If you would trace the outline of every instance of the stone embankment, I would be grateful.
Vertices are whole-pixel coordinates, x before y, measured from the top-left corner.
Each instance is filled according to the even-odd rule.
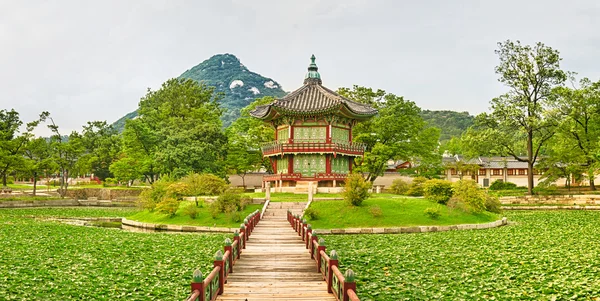
[[[65,199],[49,200],[26,200],[4,201],[0,202],[0,208],[18,208],[41,207],[66,207],[85,206],[108,207],[131,207],[135,206],[135,200],[128,199],[116,200],[115,201],[109,200],[98,200],[94,198],[91,198],[86,200]]]

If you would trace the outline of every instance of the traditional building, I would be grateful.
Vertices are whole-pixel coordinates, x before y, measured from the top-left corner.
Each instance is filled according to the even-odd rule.
[[[368,119],[376,114],[377,110],[367,105],[354,102],[343,97],[322,85],[321,77],[313,55],[302,87],[267,105],[259,106],[249,113],[254,117],[259,118],[271,124],[275,130],[275,140],[262,147],[263,156],[269,157],[275,173],[264,177],[263,182],[274,182],[273,187],[277,187],[281,191],[296,191],[299,187],[307,188],[310,181],[321,187],[337,187],[342,184],[351,170],[354,157],[362,157],[364,153],[364,144],[352,143],[352,128],[358,122]]]

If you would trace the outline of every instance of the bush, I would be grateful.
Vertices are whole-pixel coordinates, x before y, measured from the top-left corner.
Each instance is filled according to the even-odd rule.
[[[374,218],[381,217],[383,213],[382,214],[382,209],[377,205],[370,207],[369,211],[370,213]]]
[[[194,204],[190,204],[190,205],[185,207],[183,210],[183,214],[188,216],[192,219],[195,219],[198,215],[200,211]]]
[[[485,210],[485,204],[487,196],[486,192],[479,189],[477,183],[472,180],[461,180],[454,183],[453,186],[453,198],[455,198],[467,205],[469,210],[476,213],[481,212]]]
[[[445,205],[452,196],[452,182],[445,180],[433,179],[431,180],[427,180],[423,185],[423,192],[425,197],[431,200],[441,204]]]
[[[429,207],[424,210],[425,215],[426,215],[432,219],[438,219],[441,215],[441,211],[439,207]]]
[[[215,203],[217,202],[213,202],[210,206],[210,213],[212,218],[215,219],[216,219],[221,212],[221,211],[218,204]]]
[[[427,180],[427,178],[423,177],[415,177],[412,182],[408,191],[407,190],[407,195],[412,196],[424,196],[423,185]]]
[[[485,209],[486,211],[499,214],[502,213],[501,204],[497,196],[487,195],[485,203]]]
[[[140,194],[140,198],[139,205],[143,208],[152,211],[156,208],[157,204],[163,201],[168,195],[168,186],[172,183],[169,178],[165,177],[165,178],[159,180],[153,183],[151,189],[146,189]]]
[[[251,204],[253,200],[252,198],[246,195],[242,195],[240,199],[240,210],[244,210],[248,204]]]
[[[242,197],[239,190],[233,189],[229,189],[226,191],[217,198],[213,204],[215,206],[218,208],[219,212],[226,212],[237,211],[242,210]]]
[[[550,185],[543,185],[541,184],[533,188],[533,193],[537,195],[559,195],[558,187],[555,185],[554,184]]]
[[[349,204],[353,206],[360,206],[364,200],[370,196],[368,191],[371,187],[371,183],[367,181],[363,178],[361,174],[350,174],[347,179],[342,195],[345,201]]]
[[[117,185],[117,180],[113,178],[106,178],[103,183],[103,186],[106,187],[112,187]]]
[[[320,216],[319,217],[320,213],[318,211],[313,208],[309,207],[304,212],[303,216],[309,220],[318,220]]]
[[[210,195],[212,196],[219,195],[226,191],[228,187],[228,185],[225,180],[214,175],[210,174],[197,174],[193,173],[183,177],[180,181],[186,184],[188,188],[187,192],[186,190],[187,195],[193,196],[204,195]]]
[[[504,181],[500,179],[493,181],[489,188],[491,190],[508,190],[517,189],[517,185],[513,183],[509,182],[504,182]]]
[[[401,179],[395,179],[390,187],[390,192],[394,194],[401,195],[405,195],[408,191],[410,187],[409,183]]]
[[[228,215],[231,222],[233,222],[237,223],[242,221],[241,215],[239,211],[232,211],[234,212],[229,212]]]
[[[156,205],[156,210],[160,213],[167,214],[171,217],[175,216],[180,204],[180,201],[177,200],[173,198],[168,197],[163,200]]]

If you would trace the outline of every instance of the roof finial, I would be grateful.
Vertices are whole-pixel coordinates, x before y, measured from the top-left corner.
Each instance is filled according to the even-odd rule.
[[[306,84],[311,83],[316,83],[321,84],[321,79],[320,75],[318,71],[318,68],[315,62],[316,58],[313,53],[310,59],[311,59],[311,64],[309,65],[307,74],[306,74],[304,83]]]

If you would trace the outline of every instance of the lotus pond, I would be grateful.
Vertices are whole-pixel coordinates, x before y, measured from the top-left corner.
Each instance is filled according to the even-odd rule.
[[[362,301],[373,300],[600,300],[600,212],[584,211],[521,211],[506,213],[511,225],[487,230],[461,231],[391,235],[330,235],[325,237],[328,250],[338,250],[342,272],[351,267],[357,274],[358,294]]]
[[[179,300],[184,300],[189,293],[189,284],[193,269],[200,268],[206,276],[212,265],[212,256],[222,245],[226,234],[208,234],[184,233],[178,234],[156,233],[134,233],[115,229],[74,226],[29,217],[125,217],[138,211],[133,209],[61,208],[41,208],[37,209],[0,209],[0,300]]]

